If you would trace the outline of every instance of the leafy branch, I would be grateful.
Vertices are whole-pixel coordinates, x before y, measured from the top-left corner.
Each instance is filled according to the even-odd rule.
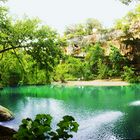
[[[57,124],[58,128],[56,131],[53,131],[51,127],[52,117],[48,114],[38,114],[35,119],[36,120],[29,119],[31,118],[24,119],[23,118],[22,123],[19,127],[18,133],[13,136],[14,140],[26,140],[24,139],[33,140],[46,140],[44,139],[51,140],[57,140],[61,139],[66,140],[73,137],[72,132],[77,132],[79,126],[78,124],[72,116],[64,116],[62,121],[61,121]]]

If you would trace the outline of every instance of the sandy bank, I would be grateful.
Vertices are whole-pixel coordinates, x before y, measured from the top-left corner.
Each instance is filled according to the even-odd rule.
[[[107,80],[109,79],[105,80],[100,80],[86,81],[68,81],[65,83],[57,82],[55,82],[52,84],[59,85],[74,86],[125,86],[129,85],[129,83],[121,80],[122,79],[115,79]]]

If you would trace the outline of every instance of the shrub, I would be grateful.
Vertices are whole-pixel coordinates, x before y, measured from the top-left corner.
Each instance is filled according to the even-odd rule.
[[[104,58],[104,52],[103,48],[102,48],[100,43],[96,43],[95,45],[90,46],[90,47],[87,53],[86,58],[85,58],[88,64],[89,64],[89,68],[92,74],[96,77],[98,74],[98,68],[97,63],[98,65],[98,60],[101,59],[103,60]]]
[[[51,140],[57,140],[61,139],[66,140],[73,137],[72,132],[77,132],[79,124],[78,126],[78,124],[72,116],[64,116],[62,121],[61,121],[57,124],[58,128],[56,131],[53,131],[51,127],[51,125],[52,117],[48,114],[38,114],[35,119],[36,120],[29,119],[31,118],[24,119],[22,120],[22,124],[21,124],[17,133],[12,137],[16,140],[46,140],[44,139]]]
[[[68,80],[76,80],[78,78],[82,78],[83,76],[83,67],[84,69],[83,64],[81,61],[82,60],[76,59],[78,58],[68,57],[70,58],[66,58],[68,59],[64,61],[66,62],[61,63],[58,65],[57,66],[55,69],[54,78],[54,80],[64,82]]]
[[[62,64],[57,65],[57,67],[55,69],[54,77],[52,78],[56,81],[57,81],[61,80],[59,81],[64,82],[66,81],[66,78],[67,80],[69,76],[68,71],[68,65],[64,63]]]
[[[20,73],[16,71],[10,71],[9,74],[9,80],[8,78],[9,84],[7,85],[12,86],[17,86],[20,82],[22,78]]]
[[[131,83],[135,83],[139,81],[136,75],[135,74],[134,68],[133,68],[126,66],[122,69],[124,69],[124,71],[121,77],[122,77],[122,79],[127,81]]]
[[[110,45],[110,49],[111,49],[109,56],[109,58],[111,65],[110,76],[120,76],[121,71],[123,67],[125,64],[124,65],[125,60],[123,56],[121,54],[118,48],[112,45]]]
[[[83,72],[84,70],[83,75],[83,79],[86,80],[93,80],[95,75],[93,75],[89,64],[88,62],[84,62],[83,65]]]
[[[93,46],[90,46],[89,50],[88,51],[86,57],[86,59],[92,67],[94,65],[96,64],[97,64],[97,63],[99,59],[103,59],[104,57],[104,51],[101,46],[101,44],[97,43]]]
[[[83,63],[80,59],[72,57],[69,57],[67,61],[67,65],[68,65],[69,72],[73,77],[80,78],[83,76]]]
[[[109,70],[106,64],[105,65],[101,59],[99,59],[97,64],[98,70],[98,74],[97,78],[102,79],[103,79],[107,78],[109,74],[108,75]]]

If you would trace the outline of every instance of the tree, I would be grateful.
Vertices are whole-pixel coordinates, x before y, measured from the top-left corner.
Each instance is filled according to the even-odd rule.
[[[96,19],[91,18],[87,19],[85,24],[85,28],[87,35],[93,34],[93,30],[95,29],[96,30],[101,30],[102,29],[102,25],[101,24],[97,19]]]
[[[84,24],[75,24],[73,25],[67,26],[64,32],[65,36],[67,36],[68,39],[72,39],[71,38],[82,36],[87,34],[86,33],[85,29]]]
[[[104,60],[104,52],[103,48],[102,48],[100,43],[96,43],[95,45],[90,46],[90,47],[87,53],[86,58],[85,58],[89,66],[90,70],[92,73],[93,74],[96,76],[97,76],[98,70],[98,61],[101,60],[99,59]]]
[[[124,58],[121,54],[118,48],[112,45],[110,45],[110,51],[109,58],[111,66],[110,75],[113,76],[119,76],[122,70],[123,70],[123,66],[124,66],[126,60]]]
[[[0,17],[1,15],[0,22],[0,52],[1,56],[3,56],[5,52],[9,52],[11,50],[15,56],[16,56],[19,61],[20,64],[24,67],[21,61],[19,56],[18,58],[18,53],[25,53],[29,55],[36,61],[36,65],[39,69],[47,71],[46,72],[46,82],[50,82],[51,71],[52,72],[53,71],[53,67],[58,63],[59,59],[61,56],[61,48],[62,42],[64,45],[64,41],[61,41],[59,36],[56,31],[55,31],[48,26],[41,26],[40,24],[40,20],[38,19],[32,19],[26,18],[22,20],[18,20],[14,21],[8,17],[8,12],[6,8],[2,7],[0,9],[1,10]],[[24,72],[26,72],[25,69]]]
[[[84,66],[83,63],[80,59],[68,56],[70,57],[66,58],[67,59],[62,61],[65,61],[61,63],[56,66],[54,74],[54,80],[57,80],[55,81],[60,80],[62,82],[66,82],[66,80],[74,80],[81,79],[83,77],[84,73],[83,68],[84,70]]]
[[[139,22],[140,16],[140,5],[137,5],[135,9],[127,14],[127,15],[118,21],[117,20],[116,26],[116,30],[122,32],[120,35],[117,39],[121,41],[124,45],[127,53],[125,55],[132,61],[137,64],[138,64],[140,60],[139,57],[140,48],[139,50],[140,38],[140,20]]]
[[[8,86],[8,85],[13,86],[19,85],[17,84],[22,80],[23,76],[24,73],[22,68],[19,62],[18,63],[18,59],[14,56],[12,52],[8,52],[10,53],[4,53],[6,54],[2,57],[4,58],[0,61],[0,79],[2,84]]]
[[[79,37],[87,35],[89,35],[93,34],[93,30],[95,29],[96,30],[100,30],[102,29],[102,25],[101,24],[97,19],[96,19],[91,18],[87,19],[84,23],[71,25],[66,27],[64,34],[66,35],[68,39],[75,38],[75,37]]]
[[[62,53],[61,52],[59,39],[58,34],[49,27],[47,26],[43,26],[36,32],[35,37],[36,37],[35,39],[39,41],[32,42],[33,47],[28,49],[27,51],[28,55],[29,53],[37,63],[38,64],[40,69],[45,69],[46,73],[46,79],[48,83],[50,80],[50,75],[52,71],[53,73],[53,67],[58,63]]]

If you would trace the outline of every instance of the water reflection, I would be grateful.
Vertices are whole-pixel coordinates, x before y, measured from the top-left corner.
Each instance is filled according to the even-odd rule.
[[[114,138],[112,139],[116,138],[116,136],[112,134],[112,129],[114,129],[114,123],[123,116],[123,113],[118,111],[107,111],[109,112],[104,112],[94,116],[92,116],[85,120],[82,120],[80,123],[80,127],[78,132],[75,137],[79,140],[84,139],[82,140],[89,139],[93,139],[91,140],[95,139],[97,140],[100,139],[98,140],[104,139],[108,140]]]
[[[0,104],[11,109],[15,113],[16,119],[11,121],[7,123],[1,123],[4,125],[12,127],[17,128],[23,118],[30,117],[34,118],[36,114],[41,113],[49,113],[54,117],[53,122],[53,127],[56,128],[56,124],[63,116],[68,114],[74,116],[80,125],[79,131],[74,138],[81,140],[89,139],[94,140],[92,139],[99,140],[97,139],[108,140],[122,139],[140,138],[140,105],[139,107],[140,101],[140,94],[137,92],[140,91],[140,85],[131,85],[133,86],[119,87],[65,87],[49,86],[35,87],[37,86],[14,88],[15,89],[9,88],[5,89],[2,91],[0,91]]]

